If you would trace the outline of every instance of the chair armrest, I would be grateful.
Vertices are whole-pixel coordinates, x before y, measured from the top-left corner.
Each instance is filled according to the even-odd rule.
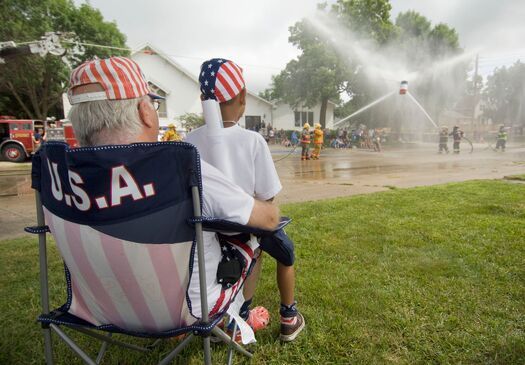
[[[274,231],[270,231],[225,220],[216,218],[206,217],[200,218],[193,218],[189,219],[189,224],[193,225],[196,223],[201,222],[204,230],[206,231],[230,233],[247,233],[256,235],[261,236],[267,236],[271,235],[275,232],[283,228],[290,223],[292,219],[288,217],[281,217],[280,222]]]

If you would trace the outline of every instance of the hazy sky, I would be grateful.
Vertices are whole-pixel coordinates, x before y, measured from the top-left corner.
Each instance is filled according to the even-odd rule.
[[[244,68],[248,88],[257,92],[269,86],[272,74],[278,73],[298,52],[288,41],[288,27],[314,11],[319,0],[192,0],[182,1],[158,0],[154,1],[128,0],[88,0],[90,4],[101,11],[106,20],[114,20],[128,39],[128,45],[134,49],[147,42],[159,48],[191,72],[196,75],[203,60],[213,57],[222,57],[234,60]],[[414,10],[425,16],[435,24],[442,22],[456,29],[460,37],[461,46],[469,50],[479,50],[481,74],[487,75],[497,66],[513,64],[518,58],[525,62],[525,0],[391,0],[393,20],[399,12]],[[73,0],[78,4],[85,1]]]

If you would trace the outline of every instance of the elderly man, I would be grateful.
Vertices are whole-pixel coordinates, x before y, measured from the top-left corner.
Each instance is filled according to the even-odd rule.
[[[156,105],[162,98],[151,93],[147,83],[138,65],[132,60],[121,57],[113,57],[108,59],[88,61],[72,71],[68,95],[72,108],[69,114],[76,136],[81,146],[90,146],[120,144],[128,144],[140,142],[157,142],[159,123]],[[279,219],[279,212],[275,205],[254,199],[225,177],[221,172],[202,160],[201,167],[203,191],[203,214],[269,230],[275,228]],[[221,259],[221,249],[216,234],[205,231],[204,238],[209,308],[213,308],[220,298],[222,285],[216,281],[217,268]],[[200,303],[197,265],[193,265],[194,271],[188,292],[193,303]],[[200,315],[200,305],[194,305],[194,314]]]

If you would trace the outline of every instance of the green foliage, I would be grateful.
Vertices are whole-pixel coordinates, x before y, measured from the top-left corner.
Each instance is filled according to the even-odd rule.
[[[525,181],[525,174],[520,174],[516,175],[512,175],[503,177],[508,180],[514,180],[521,181]]]
[[[340,92],[345,88],[347,68],[338,56],[335,50],[319,37],[307,20],[303,20],[290,27],[289,41],[302,51],[298,58],[290,61],[282,72],[272,78],[272,91],[266,91],[266,96],[288,104],[294,108],[303,106],[312,107],[320,103],[321,107],[320,123],[324,126],[326,117],[326,108],[329,100],[338,101]]]
[[[480,181],[410,189],[397,189],[386,192],[317,202],[293,204],[282,207],[283,214],[295,219],[286,229],[296,246],[297,299],[299,308],[306,318],[306,329],[293,344],[279,344],[278,290],[275,278],[275,262],[266,255],[254,302],[269,309],[272,316],[269,329],[257,332],[257,343],[250,348],[254,351],[253,364],[523,364],[525,360],[525,243],[525,194],[523,185],[496,181]],[[40,312],[38,281],[38,248],[36,236],[0,242],[0,297],[4,299],[0,305],[2,349],[0,359],[1,364],[33,364],[43,362],[42,331],[34,320]],[[177,341],[166,340],[150,353],[141,353],[110,346],[104,364],[154,364],[176,345]],[[55,245],[51,242],[48,258],[50,269],[50,295],[53,308],[66,301],[63,267]],[[194,341],[175,363],[202,364],[201,342]],[[80,362],[64,343],[55,338],[57,364],[75,364]],[[69,332],[91,354],[96,354],[100,342]],[[216,345],[214,363],[226,362],[227,347]],[[144,344],[152,341],[137,339],[133,343]]]
[[[360,37],[370,38],[379,44],[386,44],[395,34],[395,30],[390,18],[391,5],[388,0],[339,0],[332,7],[332,12],[336,14],[337,18],[341,19],[348,29]]]
[[[391,6],[388,0],[339,0],[329,8],[326,4],[320,4],[318,18],[329,18],[328,23],[341,25],[343,29],[341,37],[347,36],[350,50],[352,42],[367,43],[371,54],[375,52],[385,58],[390,57],[396,61],[407,66],[407,73],[417,74],[417,86],[413,89],[424,106],[438,119],[440,113],[463,95],[463,85],[466,79],[467,64],[459,62],[453,66],[434,69],[435,64],[460,54],[459,39],[455,30],[445,24],[432,25],[428,19],[419,13],[412,11],[399,14],[394,25],[390,19]],[[319,29],[306,18],[291,27],[289,41],[302,52],[296,59],[290,61],[281,73],[273,77],[272,87],[264,92],[264,98],[286,103],[293,107],[304,105],[308,107],[319,104],[323,107],[327,100],[340,101],[341,94],[346,93],[350,100],[335,110],[336,117],[345,117],[386,93],[382,83],[370,78],[368,72],[361,72],[361,68],[366,67],[367,59],[360,59],[357,54],[341,54],[341,50],[335,46],[326,34],[321,35]],[[361,115],[359,122],[365,121],[369,126],[381,126],[397,124],[406,118],[391,112],[397,107],[391,99],[373,108]],[[324,115],[322,108],[320,120],[323,125]]]
[[[500,68],[495,69],[493,74],[488,76],[486,87],[483,92],[483,98],[486,103],[484,114],[485,118],[490,118],[496,123],[520,124],[525,127],[525,110],[524,106],[525,94],[525,63],[518,61],[508,68],[504,66]]]
[[[401,30],[400,35],[400,39],[409,40],[426,37],[430,33],[431,27],[431,22],[425,17],[414,11],[401,12],[396,19],[395,23],[397,27]]]
[[[205,123],[204,118],[202,114],[192,113],[186,113],[177,118],[179,119],[178,120],[182,122],[186,128],[189,128],[194,129],[204,125]]]
[[[349,62],[339,55],[334,46],[321,37],[316,29],[306,18],[291,27],[289,41],[302,52],[297,59],[290,61],[281,73],[273,77],[272,88],[267,95],[272,98],[286,103],[293,107],[302,106],[312,107],[321,103],[320,121],[321,125],[325,126],[327,104],[329,100],[339,103],[341,92],[350,92],[350,84],[357,65]],[[387,0],[352,0],[350,1],[339,1],[328,10],[324,5],[319,6],[319,15],[325,15],[330,14],[347,25],[349,30],[362,35],[366,34],[379,43],[384,43],[391,37],[392,25],[389,19],[390,5]]]
[[[47,32],[73,32],[79,42],[121,47],[125,47],[125,37],[118,29],[114,22],[106,22],[99,11],[84,3],[77,8],[71,0],[44,0],[40,1],[20,0],[3,0],[0,6],[0,13],[6,15],[0,23],[0,41],[14,41],[19,43],[37,40]],[[11,109],[17,103],[16,117],[26,117],[42,119],[50,115],[56,115],[60,113],[61,107],[60,103],[62,93],[66,90],[70,70],[67,66],[58,56],[48,55],[43,58],[36,55],[18,57],[16,60],[0,66],[0,95],[8,98]],[[74,67],[84,60],[97,56],[102,58],[114,55],[127,55],[129,51],[89,47],[85,47],[85,54],[77,57],[67,57]],[[2,108],[1,114],[8,110]]]

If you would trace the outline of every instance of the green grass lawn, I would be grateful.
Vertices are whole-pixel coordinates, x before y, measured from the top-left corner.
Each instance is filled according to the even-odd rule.
[[[505,176],[504,178],[508,180],[512,180],[525,181],[525,174],[517,174],[519,175],[515,175]]]
[[[297,299],[307,321],[307,329],[294,343],[281,344],[278,339],[278,297],[275,279],[275,263],[267,257],[255,302],[269,308],[273,316],[270,328],[257,334],[258,343],[251,348],[255,353],[254,364],[525,364],[525,186],[501,181],[480,181],[410,189],[398,189],[374,194],[310,203],[293,204],[282,207],[283,213],[295,218],[287,231],[296,243]],[[39,312],[37,250],[36,239],[31,237],[0,242],[0,293],[1,301],[0,364],[43,364],[42,340],[35,319]],[[105,358],[107,364],[151,364],[168,351],[173,343],[167,341],[152,353],[145,355],[113,348]],[[65,298],[61,263],[52,244],[50,258],[53,305],[61,305]],[[64,344],[59,344],[55,356],[61,364],[79,363]],[[194,346],[182,353],[187,357],[177,363],[201,364],[201,352]],[[226,349],[214,345],[217,360],[224,362]],[[95,341],[87,340],[81,342],[96,352]]]

